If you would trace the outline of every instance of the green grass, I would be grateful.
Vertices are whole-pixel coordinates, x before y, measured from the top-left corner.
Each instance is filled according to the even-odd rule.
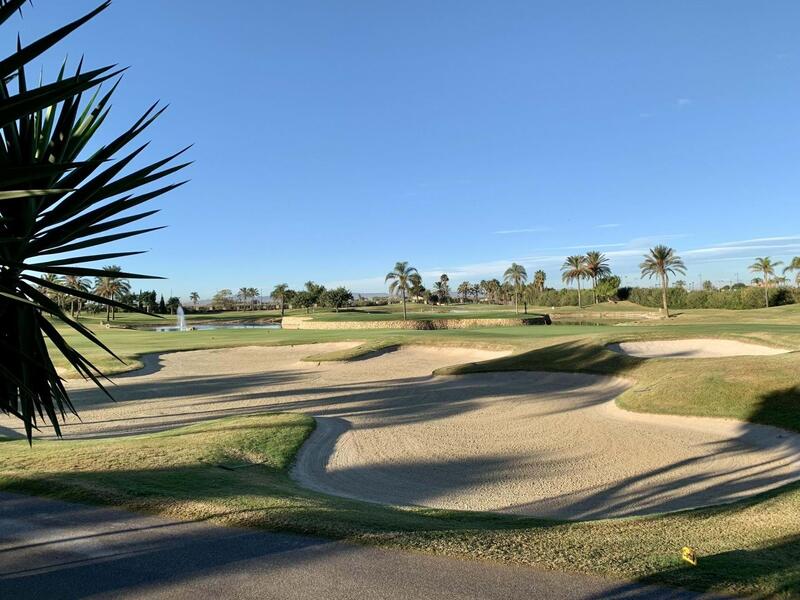
[[[32,450],[17,440],[0,443],[0,488],[124,506],[184,518],[210,518],[224,523],[301,532],[438,553],[573,570],[709,590],[768,596],[800,596],[800,485],[792,485],[738,504],[651,517],[578,523],[564,523],[491,514],[420,509],[406,510],[330,497],[298,488],[285,471],[296,450],[314,426],[307,416],[263,415],[254,417],[226,419],[157,434],[92,441],[35,442]],[[142,353],[252,345],[348,341],[359,342],[355,348],[335,353],[309,352],[311,360],[352,360],[396,344],[431,344],[512,349],[513,355],[490,362],[443,369],[442,374],[493,370],[558,370],[620,375],[635,383],[618,401],[623,407],[638,411],[730,417],[800,430],[800,351],[774,356],[678,360],[644,360],[608,352],[603,346],[611,341],[692,337],[727,337],[800,349],[800,306],[748,311],[686,311],[674,319],[614,326],[563,325],[434,331],[361,330],[317,331],[228,330],[164,333],[96,328],[104,340],[134,363]],[[693,568],[679,562],[681,546],[694,545],[700,553],[700,566]],[[102,356],[72,335],[70,339],[95,358]],[[253,465],[230,472],[214,465]],[[112,362],[101,358],[100,365],[118,367]]]

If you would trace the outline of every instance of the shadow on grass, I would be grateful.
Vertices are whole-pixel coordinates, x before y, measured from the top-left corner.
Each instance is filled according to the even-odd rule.
[[[639,583],[652,584],[656,583],[678,585],[701,591],[711,591],[722,588],[736,590],[759,588],[771,590],[767,593],[750,596],[755,598],[796,597],[800,592],[800,534],[785,537],[771,544],[761,547],[749,549],[739,549],[705,556],[701,553],[696,567],[685,564],[639,579]],[[625,598],[630,596],[620,595]]]
[[[800,385],[795,385],[778,390],[762,396],[759,402],[749,416],[750,421],[763,423],[794,430],[800,432]]]

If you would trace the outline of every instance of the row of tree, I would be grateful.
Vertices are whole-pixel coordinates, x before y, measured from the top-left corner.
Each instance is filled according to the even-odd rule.
[[[457,288],[457,293],[463,303],[472,298],[477,302],[484,298],[491,303],[503,304],[513,300],[515,311],[518,315],[520,301],[535,303],[545,293],[546,273],[542,270],[536,270],[532,282],[528,284],[528,273],[524,266],[513,262],[504,273],[502,282],[497,279],[483,280],[475,284],[464,280]],[[611,296],[619,285],[619,278],[612,275],[607,257],[602,252],[592,251],[584,255],[568,256],[562,266],[562,280],[566,283],[577,283],[578,306],[582,306],[581,281],[587,279],[591,281],[593,297],[595,304],[603,296],[602,292],[607,292],[606,297]],[[420,273],[406,261],[401,261],[385,276],[385,282],[389,283],[389,295],[399,296],[403,305],[403,317],[407,318],[406,300],[432,302],[440,304],[447,303],[450,298],[449,277],[444,273],[433,285],[434,293],[425,289]]]
[[[276,285],[270,294],[272,303],[280,308],[282,317],[287,307],[296,308],[303,308],[309,311],[316,307],[332,308],[336,311],[351,304],[353,300],[352,292],[343,286],[329,289],[312,281],[307,281],[302,290],[293,290],[285,283]],[[230,289],[222,289],[215,293],[211,300],[211,309],[231,310],[237,307],[253,308],[254,300],[260,297],[257,288],[241,288],[235,296]],[[191,292],[190,298],[195,306],[200,296],[195,292]],[[259,305],[264,306],[263,297]]]
[[[532,282],[528,284],[528,273],[523,265],[512,263],[504,273],[502,282],[496,279],[484,280],[476,284],[464,280],[457,288],[457,293],[463,303],[473,299],[477,303],[482,297],[491,303],[509,303],[512,299],[518,314],[520,302],[542,305],[559,305],[568,295],[555,293],[545,287],[546,275],[543,270],[536,270]],[[562,281],[577,287],[577,306],[583,307],[582,282],[590,282],[593,303],[616,297],[620,284],[620,278],[612,274],[608,258],[600,251],[590,251],[585,254],[568,256],[561,267]],[[419,272],[406,261],[400,261],[385,277],[390,295],[399,296],[402,302],[404,319],[407,318],[406,300],[446,303],[450,300],[449,277],[444,273],[434,284],[434,293],[425,289]],[[686,267],[681,257],[677,255],[674,249],[664,245],[658,245],[650,249],[639,266],[642,278],[655,279],[659,282],[662,310],[669,317],[670,276],[685,275]],[[765,306],[770,306],[770,289],[788,281],[785,277],[776,277],[776,269],[783,264],[768,257],[758,257],[749,268],[752,272],[759,273],[761,277],[754,279],[753,284],[763,288]],[[794,257],[783,270],[784,274],[791,271],[798,271],[796,281],[800,286],[800,257]],[[787,294],[783,301],[792,301]]]

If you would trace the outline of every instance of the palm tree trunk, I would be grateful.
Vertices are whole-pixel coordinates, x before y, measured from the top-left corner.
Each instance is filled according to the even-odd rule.
[[[403,306],[403,317],[404,321],[407,320],[406,303],[405,289],[401,289],[402,302]]]
[[[515,314],[519,314],[518,311],[518,293],[515,289],[514,300],[515,298]]]
[[[668,280],[666,275],[662,273],[662,303],[666,318],[669,318],[669,314],[667,298]]]
[[[582,308],[581,293],[581,289],[580,280],[579,278],[575,281],[577,281],[578,301],[578,306],[580,310]]]
[[[768,275],[766,271],[764,271],[764,279],[765,301],[765,307],[768,308],[769,306],[769,298],[768,294],[769,288],[769,282]]]
[[[592,288],[593,294],[594,304],[598,303],[597,297],[596,286],[596,277],[592,277]]]

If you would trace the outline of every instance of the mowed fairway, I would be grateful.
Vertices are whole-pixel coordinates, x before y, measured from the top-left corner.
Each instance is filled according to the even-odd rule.
[[[563,523],[495,513],[454,512],[440,509],[465,508],[572,519],[644,514],[736,499],[792,479],[791,437],[768,440],[746,422],[766,423],[797,431],[798,353],[720,358],[644,359],[607,351],[605,344],[629,340],[722,336],[795,350],[800,344],[797,314],[782,310],[780,319],[761,311],[734,314],[723,323],[675,322],[619,326],[560,326],[425,332],[369,331],[224,331],[165,334],[101,329],[101,336],[130,358],[155,350],[287,344],[295,348],[247,348],[164,355],[162,363],[118,379],[113,405],[79,383],[75,389],[84,423],[65,428],[68,439],[85,434],[103,439],[35,443],[32,452],[16,441],[0,444],[2,487],[118,504],[182,516],[209,516],[228,522],[321,534],[458,555],[475,556],[714,589],[760,593],[792,592],[799,583],[800,496],[796,484],[727,506],[632,519]],[[299,455],[320,447],[329,460],[298,476],[303,483],[325,491],[379,501],[435,507],[394,509],[304,490],[288,475],[293,456],[311,428],[306,416],[275,422],[260,421],[263,411],[312,413],[326,423],[348,423],[327,450],[314,436],[327,434],[322,424]],[[742,422],[699,421],[623,413],[610,402],[620,391],[619,405],[645,413],[734,417]],[[684,543],[697,547],[702,559],[697,570],[682,566],[677,552]],[[405,496],[373,496],[387,479],[400,483]],[[270,443],[281,447],[281,460],[268,460]],[[128,435],[191,423],[188,429]],[[338,342],[336,346],[299,347],[304,342]],[[509,488],[524,502],[507,502]],[[461,477],[443,477],[454,464]],[[593,431],[603,443],[591,443]],[[298,362],[311,353],[313,362]]]

